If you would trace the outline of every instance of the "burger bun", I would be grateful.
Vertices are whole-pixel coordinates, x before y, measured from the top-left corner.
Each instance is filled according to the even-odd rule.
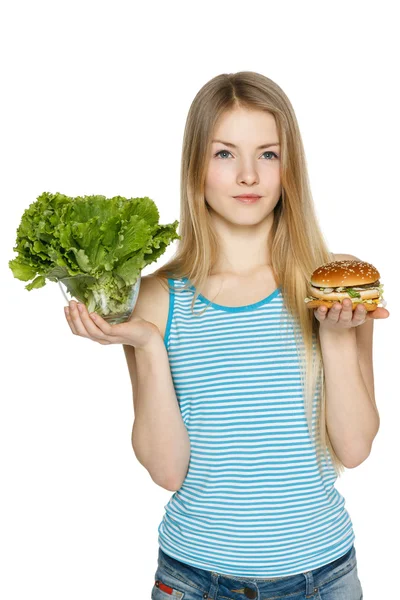
[[[328,309],[332,307],[334,303],[339,300],[329,300],[315,299],[307,302],[306,307],[310,309],[316,308],[320,306],[326,306]],[[368,312],[376,310],[378,301],[378,298],[375,302],[371,303],[361,302],[352,302],[352,310],[354,311],[358,305],[362,304]],[[345,295],[346,299],[350,296]]]

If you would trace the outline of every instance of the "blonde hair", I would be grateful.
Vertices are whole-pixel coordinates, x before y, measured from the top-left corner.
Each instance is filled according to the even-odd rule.
[[[218,75],[205,84],[196,95],[190,107],[185,126],[181,162],[181,197],[179,231],[180,237],[175,255],[152,274],[164,281],[186,277],[188,281],[181,291],[193,284],[195,291],[191,307],[192,312],[199,293],[206,283],[219,254],[219,243],[213,227],[204,193],[205,181],[214,127],[223,113],[238,108],[266,111],[274,116],[280,141],[280,170],[282,190],[281,196],[274,209],[274,220],[269,239],[269,254],[274,277],[281,289],[284,306],[295,322],[294,332],[301,374],[308,428],[316,450],[320,472],[328,454],[338,477],[344,472],[344,465],[334,452],[326,425],[324,373],[319,335],[319,321],[315,318],[313,310],[307,308],[304,300],[309,294],[308,284],[311,273],[320,265],[334,260],[334,256],[328,249],[317,219],[310,188],[304,149],[297,120],[290,101],[281,88],[272,80],[256,72],[244,71],[238,73]],[[321,399],[316,404],[316,433],[312,424],[314,399],[318,390]]]

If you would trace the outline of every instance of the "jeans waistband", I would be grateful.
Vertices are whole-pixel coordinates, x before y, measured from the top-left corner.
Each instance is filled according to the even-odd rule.
[[[224,588],[231,592],[244,589],[249,593],[253,592],[255,599],[258,593],[281,592],[304,589],[306,596],[311,596],[326,582],[342,575],[356,565],[355,549],[353,544],[350,549],[342,556],[327,564],[312,570],[297,574],[283,577],[270,577],[266,578],[233,576],[203,569],[184,563],[167,554],[160,548],[158,561],[161,568],[166,570],[172,575],[189,585],[195,584],[199,589],[209,589],[209,598],[213,599],[220,588]]]

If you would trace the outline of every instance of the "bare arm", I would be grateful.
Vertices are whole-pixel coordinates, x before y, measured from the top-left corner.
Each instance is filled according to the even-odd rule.
[[[161,336],[155,336],[148,347],[138,349],[131,346],[123,346],[132,378],[132,364],[135,360],[136,383],[133,388],[135,417],[132,433],[132,445],[136,456],[139,461],[148,471],[154,481],[161,486],[172,491],[180,488],[187,473],[190,457],[190,444],[188,432],[182,418],[172,379],[167,352]]]
[[[346,468],[353,468],[361,464],[369,456],[373,441],[379,429],[379,416],[371,398],[363,378],[358,359],[355,327],[338,333],[327,331],[320,332],[321,348],[323,357],[327,403],[326,412],[327,426],[332,445],[336,453]]]
[[[162,318],[157,312],[163,300],[159,295],[162,289],[152,276],[143,278],[140,292],[133,316],[139,316],[158,325],[158,331],[144,348],[138,348],[131,345],[123,345],[132,385],[134,409],[134,422],[132,432],[132,445],[137,459],[148,471],[153,480],[160,486],[172,491],[180,488],[187,474],[190,457],[190,444],[188,432],[182,418],[172,379],[168,355],[160,330]]]

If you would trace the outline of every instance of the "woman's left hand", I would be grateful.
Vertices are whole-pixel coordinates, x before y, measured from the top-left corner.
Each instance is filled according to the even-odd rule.
[[[358,306],[353,312],[351,299],[345,299],[341,302],[335,302],[329,310],[327,307],[319,307],[314,310],[314,314],[320,323],[320,328],[336,331],[352,328],[364,324],[369,319],[384,319],[389,317],[390,313],[384,307],[378,307],[373,311],[368,311],[362,306]]]

